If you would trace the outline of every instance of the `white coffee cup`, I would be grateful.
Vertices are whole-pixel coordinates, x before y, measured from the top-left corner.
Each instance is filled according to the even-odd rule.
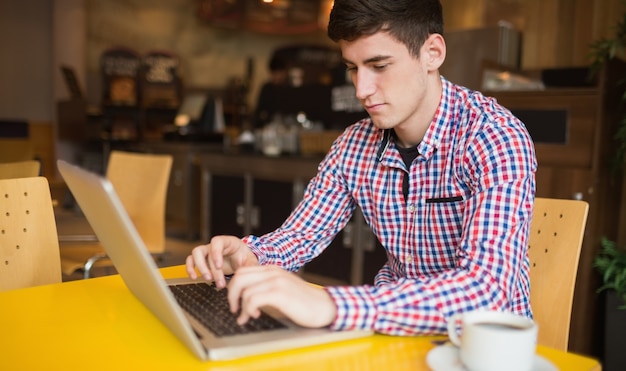
[[[536,323],[530,319],[513,313],[493,311],[474,311],[453,315],[448,323],[448,334],[451,342],[458,347],[461,361],[465,367],[472,371],[528,371],[532,369],[536,348],[536,343],[538,327]],[[461,323],[461,335],[459,336],[457,331],[459,322]]]

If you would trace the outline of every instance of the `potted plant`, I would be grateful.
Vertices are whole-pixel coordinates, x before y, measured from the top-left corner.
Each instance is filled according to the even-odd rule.
[[[618,247],[614,241],[604,238],[601,242],[601,248],[595,257],[594,266],[602,275],[603,284],[597,291],[611,290],[615,292],[617,297],[622,299],[620,309],[626,309],[626,250]],[[624,14],[614,27],[615,33],[613,38],[602,38],[592,44],[589,56],[591,60],[590,70],[592,79],[612,60],[618,58],[625,59],[626,55],[626,0],[623,0]],[[618,142],[617,152],[615,156],[615,161],[623,171],[626,161],[626,81],[622,80],[617,82],[621,88],[619,91],[621,95],[622,112],[615,138]],[[626,199],[626,192],[623,190],[622,198]],[[626,175],[622,180],[626,182]]]
[[[601,248],[594,260],[594,266],[600,273],[602,277],[602,285],[597,292],[605,292],[606,296],[605,298],[604,345],[603,370],[607,371],[616,370],[626,370],[626,355],[623,349],[623,338],[626,333],[626,249],[622,247],[618,247],[616,243],[604,237],[601,242]]]
[[[607,290],[613,291],[616,304],[615,308],[626,310],[626,249],[618,247],[616,243],[604,237],[601,242],[601,249],[594,259],[594,267],[599,271],[602,276],[602,286],[597,290],[600,292]]]

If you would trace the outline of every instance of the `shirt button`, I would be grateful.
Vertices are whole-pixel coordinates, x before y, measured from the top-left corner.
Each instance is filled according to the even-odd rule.
[[[408,206],[408,208],[409,212],[413,213],[415,210],[415,206],[412,204]]]

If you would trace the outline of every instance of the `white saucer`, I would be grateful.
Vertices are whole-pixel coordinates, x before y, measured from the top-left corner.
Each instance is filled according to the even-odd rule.
[[[427,355],[426,361],[429,367],[434,371],[466,371],[466,370],[461,361],[458,352],[458,348],[450,344],[445,344],[432,349]],[[535,355],[532,371],[558,371],[557,367],[555,366],[549,361],[539,355]]]

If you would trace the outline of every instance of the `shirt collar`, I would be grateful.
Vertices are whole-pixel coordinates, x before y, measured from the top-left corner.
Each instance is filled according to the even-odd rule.
[[[379,162],[381,162],[383,158],[383,156],[387,150],[389,148],[392,135],[392,129],[385,129],[384,131],[383,129],[383,134],[382,138],[377,154],[377,158]]]
[[[427,130],[422,141],[418,144],[418,151],[423,158],[427,159],[431,157],[439,145],[447,124],[451,115],[450,110],[454,109],[454,92],[455,88],[453,84],[441,76],[442,86],[442,93],[439,105],[436,111],[432,121]],[[377,154],[377,158],[379,162],[383,160],[385,154],[390,146],[392,138],[392,129],[384,129],[383,133]]]

